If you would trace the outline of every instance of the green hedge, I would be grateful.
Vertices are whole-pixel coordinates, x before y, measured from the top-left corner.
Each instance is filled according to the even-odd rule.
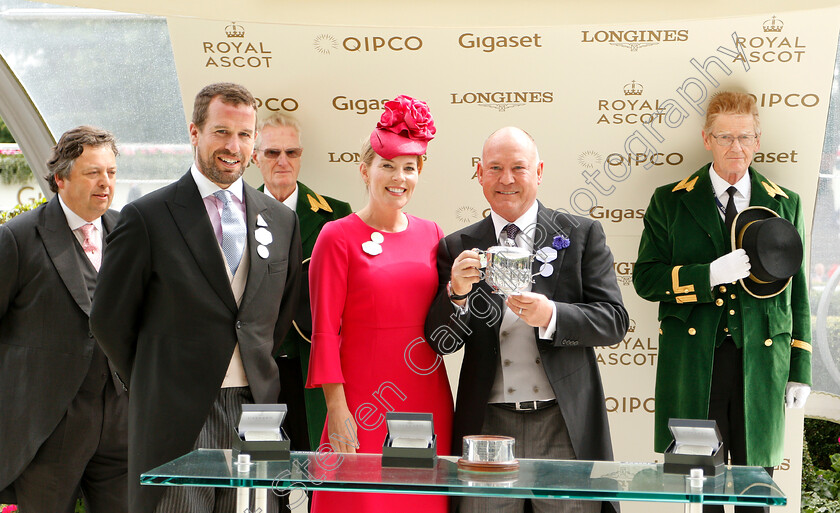
[[[7,211],[0,210],[0,224],[4,224],[16,216],[33,209],[46,202],[46,198],[42,198],[39,202],[30,202],[20,205],[18,205],[12,209]]]
[[[837,439],[840,435],[840,425],[829,421],[814,419],[805,419],[805,432],[803,448],[802,499],[801,512],[806,513],[840,513],[840,444]]]
[[[4,184],[24,184],[29,182],[32,177],[32,172],[26,160],[22,154],[16,154],[12,155],[0,155],[0,181]]]

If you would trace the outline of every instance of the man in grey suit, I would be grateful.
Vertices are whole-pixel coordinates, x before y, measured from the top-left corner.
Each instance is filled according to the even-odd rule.
[[[629,319],[616,281],[611,252],[606,245],[604,231],[596,221],[549,210],[536,200],[543,169],[534,140],[520,128],[508,127],[492,133],[485,143],[476,174],[492,210],[487,218],[442,239],[438,251],[439,290],[426,320],[426,341],[440,354],[449,354],[465,346],[453,427],[453,454],[461,454],[462,436],[484,434],[514,436],[517,457],[594,460],[612,460],[612,448],[602,386],[593,347],[617,344],[626,332]],[[503,301],[480,277],[480,256],[475,250],[498,245],[519,246],[537,254],[532,272],[539,274],[528,289]],[[524,509],[524,499],[460,498],[460,512],[518,512]],[[618,510],[617,503],[582,501],[531,500],[534,512]]]
[[[176,182],[124,206],[121,221],[110,238],[91,315],[91,328],[129,388],[129,511],[133,513],[233,511],[236,490],[189,487],[141,487],[138,475],[197,448],[230,448],[243,403],[276,403],[280,389],[278,371],[272,356],[292,323],[299,287],[301,252],[298,223],[293,211],[244,183],[241,177],[251,155],[255,139],[256,101],[247,89],[237,84],[221,83],[205,86],[197,95],[189,131],[195,157],[193,167]]]
[[[0,460],[0,501],[16,502],[22,512],[72,513],[81,488],[89,513],[125,511],[127,507],[127,394],[89,330],[88,317],[104,244],[103,236],[113,228],[119,213],[108,209],[114,196],[117,148],[112,133],[89,126],[80,126],[63,134],[51,152],[48,181],[55,195],[49,202],[0,226],[0,399]]]

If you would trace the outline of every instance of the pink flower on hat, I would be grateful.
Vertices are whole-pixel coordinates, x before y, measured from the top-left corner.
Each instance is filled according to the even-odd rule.
[[[370,143],[375,152],[385,159],[392,159],[400,155],[425,155],[428,143],[434,136],[436,131],[430,110],[425,102],[401,94],[393,100],[386,102],[384,106],[385,110],[370,137]]]
[[[433,138],[436,130],[428,105],[424,102],[405,95],[401,95],[393,100],[386,102],[384,106],[385,111],[382,115],[377,127],[412,139],[427,142]]]

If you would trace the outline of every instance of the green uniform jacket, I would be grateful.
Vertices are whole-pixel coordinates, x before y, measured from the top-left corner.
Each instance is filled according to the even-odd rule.
[[[348,203],[329,197],[319,195],[298,180],[298,196],[296,211],[299,219],[303,262],[305,263],[301,286],[301,298],[293,327],[288,333],[278,354],[285,354],[290,358],[299,358],[303,377],[301,388],[306,381],[310,355],[311,323],[311,314],[309,297],[308,262],[318,235],[326,223],[349,215],[352,211]],[[319,444],[327,412],[323,391],[319,389],[303,389],[306,408],[307,425],[311,449],[316,450]],[[264,185],[258,189],[264,191]]]
[[[659,302],[660,335],[656,385],[655,450],[663,453],[672,439],[667,424],[669,418],[707,419],[715,345],[729,333],[743,350],[747,464],[766,467],[778,465],[782,460],[785,415],[784,396],[787,381],[811,384],[810,310],[804,263],[785,291],[772,298],[758,299],[748,294],[739,283],[710,287],[709,266],[713,260],[731,251],[729,238],[716,204],[709,174],[710,165],[706,165],[687,179],[656,189],[644,218],[644,227],[633,275],[635,290],[644,299]],[[798,195],[775,184],[750,167],[751,189],[750,205],[767,207],[793,223],[804,241],[802,209]]]

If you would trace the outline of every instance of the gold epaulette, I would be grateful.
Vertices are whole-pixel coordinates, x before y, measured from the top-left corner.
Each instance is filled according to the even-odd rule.
[[[317,198],[313,198],[312,195],[308,194],[307,195],[310,205],[312,211],[316,212],[321,209],[331,213],[334,211],[332,209],[323,197],[316,193],[314,193]]]
[[[678,183],[672,190],[672,192],[676,192],[685,189],[688,193],[693,189],[698,177],[694,177],[694,178],[690,180],[688,179],[692,177],[687,177]]]
[[[762,181],[763,186],[767,192],[771,197],[775,197],[777,195],[783,196],[785,198],[789,198],[787,194],[776,184],[768,179],[766,181]]]

